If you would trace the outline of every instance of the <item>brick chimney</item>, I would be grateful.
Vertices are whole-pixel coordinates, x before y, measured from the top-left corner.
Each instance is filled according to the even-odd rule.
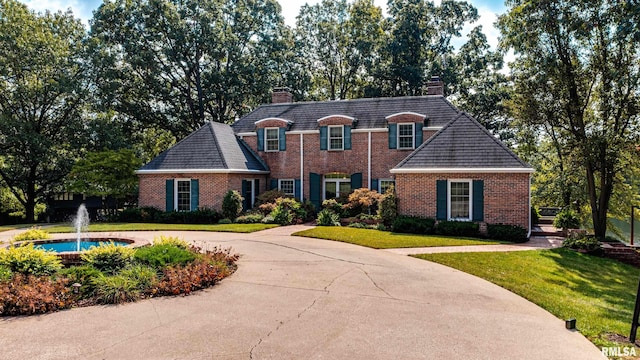
[[[439,76],[432,76],[430,80],[427,84],[427,95],[444,95],[444,83],[440,78]]]
[[[293,102],[293,94],[291,93],[291,89],[287,87],[277,87],[272,90],[272,104],[285,103],[289,103]]]

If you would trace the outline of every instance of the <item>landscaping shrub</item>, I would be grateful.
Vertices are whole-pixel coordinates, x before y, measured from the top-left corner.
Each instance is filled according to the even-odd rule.
[[[276,206],[270,215],[274,218],[274,223],[282,225],[288,225],[292,224],[293,220],[293,215],[291,211],[286,209],[285,208],[280,206]]]
[[[532,206],[531,209],[531,220],[532,224],[538,224],[541,216],[539,211],[536,207]]]
[[[94,295],[95,288],[94,279],[104,275],[102,272],[90,265],[83,265],[81,266],[73,266],[61,270],[58,274],[68,279],[70,284],[77,283],[81,285],[78,290],[80,298],[86,298]]]
[[[584,250],[588,252],[596,252],[601,250],[601,244],[595,236],[592,236],[576,234],[564,240],[562,246],[568,248],[576,250]]]
[[[135,280],[122,275],[103,276],[105,275],[93,279],[95,290],[95,298],[98,303],[107,304],[117,304],[135,301],[140,298],[141,295],[140,284]]]
[[[343,208],[343,204],[339,202],[335,199],[327,199],[322,202],[322,208],[331,210],[334,213],[338,215],[338,217],[343,217],[346,215]]]
[[[257,196],[256,201],[257,199],[257,205],[270,204],[274,204],[278,198],[286,198],[287,196],[284,192],[274,189],[272,190],[268,190]]]
[[[436,227],[436,233],[442,235],[454,236],[471,237],[479,237],[479,226],[477,223],[460,221],[439,221]]]
[[[390,186],[389,188],[382,197],[379,202],[378,211],[377,213],[382,222],[386,226],[392,226],[393,221],[397,218],[397,200],[393,186]]]
[[[0,267],[0,282],[5,281],[7,281],[11,279],[13,275],[13,273],[9,267],[3,265],[1,266]]]
[[[153,293],[161,295],[170,295],[189,294],[193,291],[214,285],[215,283],[228,275],[230,270],[213,265],[207,261],[199,260],[183,266],[171,266],[164,269],[162,279],[153,291]]]
[[[204,208],[192,211],[179,211],[164,212],[152,207],[145,207],[141,208],[132,208],[126,209],[119,213],[117,217],[117,221],[124,222],[167,223],[184,224],[215,224],[222,217],[220,213],[212,209]]]
[[[340,226],[340,219],[338,215],[332,210],[328,208],[324,208],[326,209],[321,210],[318,214],[316,222],[318,226]]]
[[[558,213],[555,218],[553,224],[556,228],[567,229],[574,229],[580,227],[580,220],[576,212],[570,209],[564,209]]]
[[[264,215],[268,215],[274,210],[276,205],[274,201],[273,203],[265,203],[258,206],[258,210]]]
[[[290,198],[277,198],[275,204],[273,211],[268,215],[273,217],[273,222],[282,225],[288,225],[296,223],[302,223],[305,219],[307,215],[306,211],[297,200]]]
[[[392,226],[391,228],[392,232],[401,233],[424,234],[433,234],[434,230],[435,220],[431,218],[424,218],[408,216],[397,216],[392,222]]]
[[[372,228],[368,225],[363,223],[357,222],[353,222],[348,225],[348,227],[353,228],[367,229]]]
[[[68,286],[68,279],[62,278],[53,279],[48,276],[39,276],[27,275],[20,273],[15,273],[11,281],[0,282],[0,315],[7,316],[39,314],[56,311],[70,307],[74,303],[73,295]]]
[[[151,246],[138,248],[135,252],[134,257],[137,262],[151,266],[156,269],[160,269],[164,266],[178,264],[185,264],[194,261],[196,257],[194,253],[186,249],[169,244],[155,244]]]
[[[378,204],[382,197],[383,196],[376,191],[365,188],[359,188],[354,190],[350,195],[349,193],[348,201],[343,207],[348,211],[350,216],[355,216],[361,213],[371,214],[377,208]]]
[[[148,291],[157,284],[158,280],[158,276],[156,271],[153,267],[138,264],[133,266],[128,267],[120,271],[119,275],[130,279],[137,283],[137,287],[140,291],[144,292]]]
[[[42,229],[38,227],[33,227],[25,231],[14,236],[12,240],[15,241],[24,241],[37,240],[50,239],[51,237],[47,231]]]
[[[265,216],[260,213],[252,213],[254,214],[249,214],[241,216],[240,216],[236,219],[236,223],[244,224],[261,223]]]
[[[528,240],[527,235],[527,230],[519,226],[511,225],[492,224],[488,224],[487,227],[488,237],[492,239],[504,241],[508,241],[518,243],[526,242]]]
[[[154,238],[153,244],[156,245],[170,245],[187,250],[191,248],[191,244],[184,240],[178,237],[174,237],[161,235],[161,236]]]
[[[81,259],[88,264],[105,273],[110,275],[115,274],[119,271],[132,263],[135,250],[131,248],[116,245],[112,243],[104,243],[97,247],[93,247],[81,254]]]
[[[0,266],[5,266],[13,272],[18,273],[37,275],[49,275],[53,274],[62,268],[62,264],[55,251],[46,251],[40,248],[35,248],[32,242],[21,246],[0,249]]]
[[[242,205],[243,199],[241,195],[237,191],[233,190],[229,190],[225,195],[223,199],[222,208],[222,215],[226,218],[233,220],[242,212]]]
[[[220,220],[219,219],[218,224],[232,224],[233,222],[233,221],[227,218],[224,218]]]

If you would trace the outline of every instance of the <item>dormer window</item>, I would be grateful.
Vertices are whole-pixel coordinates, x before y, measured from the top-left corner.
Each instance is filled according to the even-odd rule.
[[[329,150],[344,150],[344,143],[343,128],[342,124],[337,126],[328,126],[329,134]]]
[[[396,126],[398,126],[398,149],[414,149],[414,135],[415,123],[400,123]]]
[[[280,147],[279,135],[280,129],[281,128],[266,128],[265,130],[266,146],[266,151],[269,152],[275,151],[279,151]]]

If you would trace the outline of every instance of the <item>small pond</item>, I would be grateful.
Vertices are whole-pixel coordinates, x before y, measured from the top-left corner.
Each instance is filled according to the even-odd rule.
[[[49,242],[36,244],[36,248],[37,247],[47,250],[52,250],[59,253],[62,252],[72,252],[77,251],[77,244],[76,240],[62,240],[64,241]],[[130,242],[121,241],[95,240],[82,240],[80,243],[80,250],[82,251],[90,249],[92,247],[96,247],[102,244],[107,244],[112,243],[118,246],[126,246],[130,244]]]

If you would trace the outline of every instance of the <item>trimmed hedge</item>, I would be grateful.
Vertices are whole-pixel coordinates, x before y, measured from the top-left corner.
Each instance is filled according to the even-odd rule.
[[[436,227],[436,234],[443,235],[451,236],[474,237],[480,237],[479,228],[479,224],[471,222],[455,221],[439,221]]]
[[[138,222],[151,223],[192,224],[217,224],[222,217],[220,213],[212,209],[205,208],[191,211],[176,212],[178,211],[164,212],[152,207],[143,207],[141,208],[132,208],[126,209],[119,213],[117,217],[117,222],[125,222],[134,223]]]
[[[517,243],[520,243],[528,241],[527,234],[527,230],[521,227],[512,225],[507,225],[495,224],[497,225],[488,224],[487,227],[488,237],[492,239]]]
[[[392,232],[400,233],[423,234],[433,234],[435,226],[435,220],[431,218],[424,218],[408,216],[399,216],[394,219],[392,226]]]

